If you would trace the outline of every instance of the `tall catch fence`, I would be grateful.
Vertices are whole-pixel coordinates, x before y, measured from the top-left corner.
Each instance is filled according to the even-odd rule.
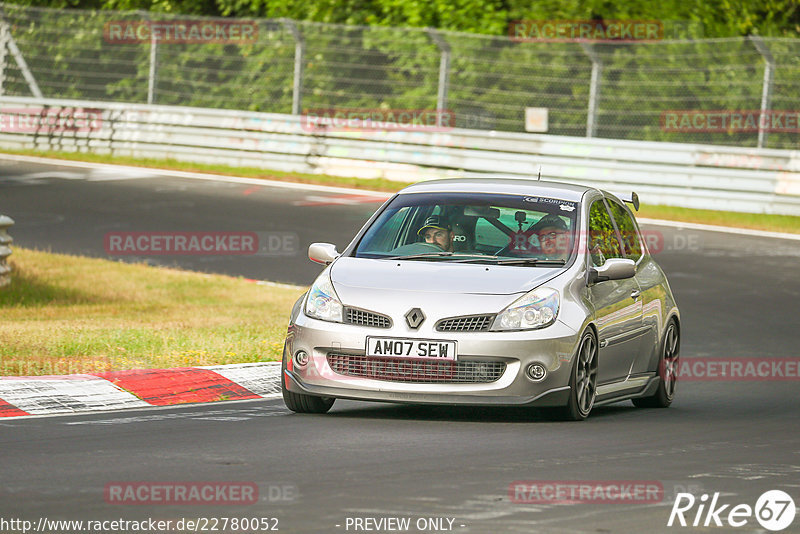
[[[257,111],[297,115],[311,109],[446,109],[454,112],[456,128],[525,132],[526,108],[546,108],[548,134],[605,138],[789,149],[798,148],[798,96],[800,92],[800,38],[737,38],[684,40],[666,39],[644,42],[521,42],[512,38],[410,28],[348,26],[273,19],[211,19],[155,13],[49,9],[3,4],[0,25],[0,96],[23,96]],[[678,129],[665,127],[665,115],[679,110],[683,117],[709,119],[708,113],[755,112],[757,118],[780,112],[779,122],[753,128],[697,127]],[[177,25],[200,31],[199,38],[172,38],[162,33]],[[211,34],[202,35],[205,26],[214,28]]]

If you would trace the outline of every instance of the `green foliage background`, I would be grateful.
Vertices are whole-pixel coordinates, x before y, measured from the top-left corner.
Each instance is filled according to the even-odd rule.
[[[549,134],[585,135],[592,64],[583,48],[576,43],[515,43],[506,37],[511,20],[596,19],[662,20],[673,38],[700,40],[636,44],[599,44],[593,49],[603,63],[597,137],[756,146],[756,133],[671,133],[662,131],[659,118],[665,110],[752,110],[759,109],[765,61],[745,35],[763,35],[776,61],[771,109],[796,110],[800,89],[800,2],[796,0],[710,0],[705,2],[633,0],[623,2],[604,0],[217,0],[26,0],[5,4],[3,11],[12,28],[12,33],[46,97],[135,102],[147,102],[150,44],[110,45],[103,40],[103,26],[107,21],[180,18],[203,16],[259,18],[259,41],[251,44],[171,44],[158,46],[156,104],[291,113],[295,40],[286,23],[277,18],[295,19],[305,42],[302,108],[382,108],[435,109],[441,52],[425,28],[438,28],[451,49],[450,80],[447,107],[456,113],[458,127],[523,131],[525,107],[549,108]],[[11,61],[4,82],[4,94],[30,96],[30,90],[17,66]],[[766,146],[774,148],[798,148],[798,133],[771,133]],[[22,6],[61,8],[57,11]]]
[[[510,20],[595,19],[681,20],[698,22],[704,26],[706,37],[728,37],[755,34],[766,36],[797,36],[800,32],[800,4],[795,0],[711,0],[699,1],[675,0],[627,0],[623,2],[612,0],[305,0],[24,0],[13,3],[46,7],[124,10],[143,10],[176,14],[272,18],[280,17],[319,22],[366,25],[429,27],[451,30],[505,36]]]

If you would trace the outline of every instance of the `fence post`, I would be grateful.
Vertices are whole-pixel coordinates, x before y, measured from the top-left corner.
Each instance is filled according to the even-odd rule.
[[[7,258],[12,252],[10,246],[13,240],[6,231],[6,230],[15,223],[11,218],[0,214],[0,287],[1,287],[10,283],[10,277],[11,269],[7,262]]]
[[[150,59],[148,81],[148,87],[147,104],[155,104],[155,98],[157,79],[157,69],[158,47],[157,40],[154,33],[152,34],[150,48]]]
[[[438,84],[437,99],[437,126],[442,127],[442,121],[445,110],[446,112],[449,87],[449,69],[451,53],[451,47],[438,31],[432,28],[427,28],[426,30],[435,44],[441,52],[440,60]]]
[[[2,96],[5,92],[4,84],[6,76],[8,49],[8,44],[10,33],[7,24],[3,23],[0,26],[0,96]]]
[[[302,34],[294,20],[284,19],[283,22],[292,35],[295,41],[294,71],[293,80],[292,115],[300,115],[302,104],[302,90],[303,68],[305,49],[305,41]]]
[[[758,139],[757,148],[763,148],[766,143],[767,132],[764,127],[766,120],[766,114],[769,110],[771,106],[771,100],[773,79],[773,75],[775,67],[775,61],[769,49],[760,36],[752,35],[748,37],[765,61],[765,66],[762,87],[762,94],[759,119]]]
[[[158,72],[158,43],[156,35],[157,32],[153,31],[151,26],[151,32],[150,53],[149,62],[148,85],[147,104],[151,105],[156,103],[157,78]],[[142,12],[143,16],[146,20],[150,21],[149,12]]]
[[[600,86],[602,70],[602,64],[599,57],[592,46],[585,43],[580,43],[583,50],[590,59],[592,63],[592,67],[587,117],[586,137],[595,137],[597,126],[597,118],[598,104],[600,96]]]

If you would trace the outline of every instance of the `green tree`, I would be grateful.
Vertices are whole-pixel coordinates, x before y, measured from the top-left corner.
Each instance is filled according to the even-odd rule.
[[[18,0],[18,4],[48,7],[123,10],[143,10],[177,14],[244,17],[281,18],[343,24],[424,27],[497,35],[506,35],[509,22],[516,20],[591,19],[631,19],[692,22],[702,27],[706,37],[729,37],[756,34],[764,36],[796,36],[800,34],[800,4],[795,0],[706,0],[702,2],[688,2],[684,0],[630,0],[623,2],[610,0],[445,0],[259,0]]]

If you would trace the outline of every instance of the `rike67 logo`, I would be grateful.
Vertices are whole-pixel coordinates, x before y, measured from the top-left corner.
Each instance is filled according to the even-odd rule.
[[[698,499],[692,493],[678,493],[675,500],[667,524],[668,528],[674,526],[688,527],[721,527],[725,526],[737,528],[745,526],[754,518],[765,529],[771,531],[782,531],[791,525],[794,520],[796,513],[795,504],[791,496],[780,490],[771,490],[762,494],[757,500],[753,508],[748,504],[731,505],[719,503],[720,492],[715,492],[709,503],[709,494],[704,494]]]

